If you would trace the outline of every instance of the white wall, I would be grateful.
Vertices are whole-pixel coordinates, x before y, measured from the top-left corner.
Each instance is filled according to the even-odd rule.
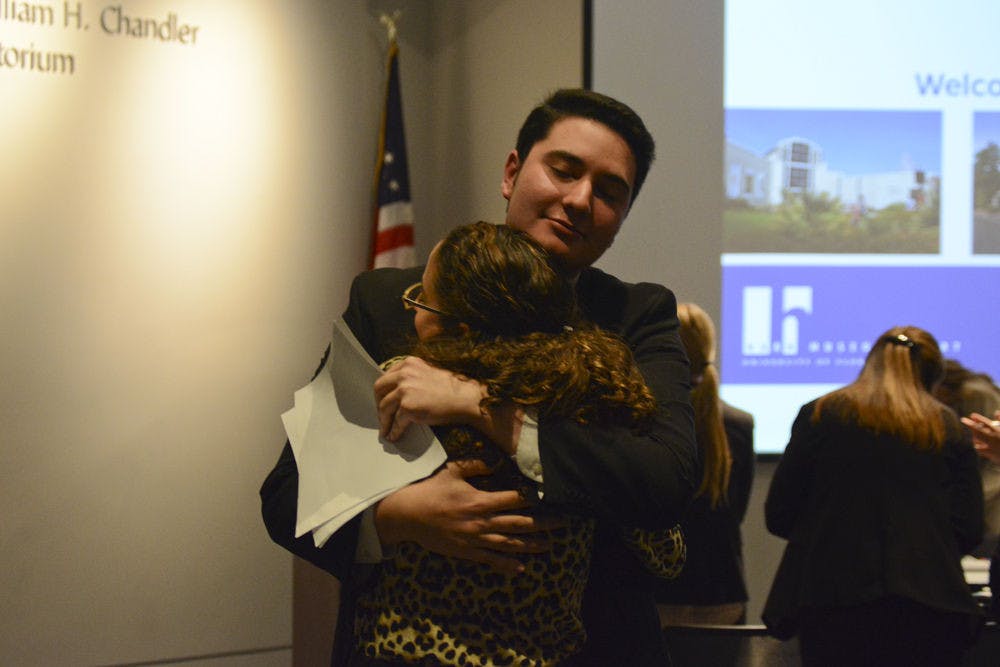
[[[0,663],[9,665],[108,664],[267,649],[290,645],[291,559],[269,541],[259,518],[258,487],[284,440],[279,413],[291,405],[291,392],[308,378],[344,304],[348,279],[364,266],[385,32],[361,3],[298,0],[294,3],[161,1],[122,4],[126,13],[163,20],[169,12],[199,29],[194,45],[107,35],[98,16],[107,3],[81,0],[85,29],[63,28],[60,2],[53,27],[0,20],[0,46],[72,53],[74,73],[57,75],[0,67],[0,154],[0,442]]]

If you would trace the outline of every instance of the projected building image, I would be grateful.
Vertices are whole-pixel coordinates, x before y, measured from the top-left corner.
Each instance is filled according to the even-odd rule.
[[[726,113],[724,252],[867,253],[937,253],[940,223],[939,194],[940,117],[938,113],[749,110],[729,109]],[[900,140],[899,126],[910,128]]]
[[[1000,254],[1000,112],[976,112],[974,116],[974,142],[976,150],[973,168],[974,234],[973,253],[978,254]]]

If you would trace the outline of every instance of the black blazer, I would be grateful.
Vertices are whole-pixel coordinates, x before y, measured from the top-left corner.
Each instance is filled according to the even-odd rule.
[[[815,401],[802,407],[793,425],[791,438],[775,471],[764,508],[769,532],[789,540],[764,609],[763,620],[773,634],[784,639],[796,633],[798,612],[804,607],[838,607],[865,603],[889,596],[902,597],[939,610],[975,614],[979,612],[962,574],[961,557],[981,541],[983,503],[976,456],[969,436],[948,411],[949,436],[942,451],[921,451],[893,436],[876,434],[826,413],[818,424],[811,421]]]
[[[675,580],[657,580],[655,584],[657,602],[684,605],[717,605],[747,601],[748,597],[745,581],[742,547],[741,524],[746,513],[755,471],[755,456],[753,436],[754,420],[751,414],[722,401],[722,415],[732,461],[726,501],[712,509],[709,499],[703,496],[695,499],[681,521],[687,552],[687,559],[683,570]]]
[[[578,300],[585,316],[603,328],[619,335],[629,344],[646,381],[657,398],[659,407],[651,428],[640,435],[622,427],[584,427],[567,420],[542,419],[539,425],[539,452],[544,469],[544,503],[589,516],[611,525],[656,529],[672,527],[687,504],[697,481],[692,412],[688,396],[688,364],[678,333],[675,298],[669,290],[649,283],[627,284],[592,267],[581,274],[577,284]],[[606,650],[618,656],[622,646],[637,652],[632,664],[643,665],[662,659],[655,609],[642,577],[615,558],[607,558],[609,571],[602,571],[604,562],[596,553],[583,613],[595,656]],[[404,309],[399,296],[407,286],[420,280],[423,268],[381,269],[360,274],[353,282],[345,320],[370,355],[378,362],[407,351],[415,335],[412,314]],[[355,555],[358,521],[351,521],[318,550],[309,535],[294,539],[298,473],[290,447],[287,442],[278,461],[261,488],[263,519],[273,540],[347,583]],[[602,550],[605,537],[595,542],[595,552]],[[648,658],[638,653],[649,648]],[[610,653],[592,661],[596,665]],[[631,634],[635,640],[620,643]]]

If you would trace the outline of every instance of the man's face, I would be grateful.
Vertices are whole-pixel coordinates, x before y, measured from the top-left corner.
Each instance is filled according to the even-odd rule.
[[[623,138],[602,123],[579,117],[568,117],[555,122],[546,138],[534,144],[528,155],[522,158],[513,150],[505,163],[502,194],[508,201],[506,223],[530,235],[551,253],[569,274],[574,275],[597,260],[612,243],[628,211],[636,170],[634,155]]]

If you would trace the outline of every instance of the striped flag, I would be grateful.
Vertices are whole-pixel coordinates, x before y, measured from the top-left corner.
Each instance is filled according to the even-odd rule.
[[[398,69],[398,48],[394,38],[390,41],[387,65],[387,86],[379,142],[378,160],[375,175],[375,205],[372,246],[369,268],[388,267],[407,267],[415,265],[413,214],[411,206]]]

